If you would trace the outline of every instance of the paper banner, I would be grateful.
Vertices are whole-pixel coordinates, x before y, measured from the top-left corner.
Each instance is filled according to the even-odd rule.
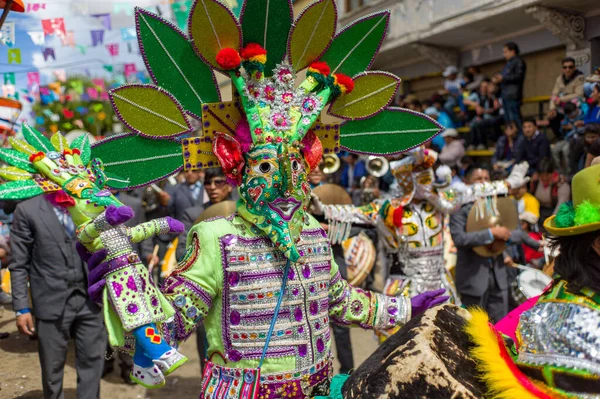
[[[15,45],[15,22],[5,22],[0,31],[0,42],[5,45],[11,47]]]
[[[90,15],[93,17],[99,20],[103,25],[106,30],[110,30],[112,29],[111,20],[111,16],[108,12],[103,14],[96,14]]]
[[[74,31],[68,31],[64,37],[61,37],[61,41],[63,46],[75,47],[75,42]]]
[[[172,11],[175,16],[176,22],[178,27],[183,31],[187,31],[187,21],[191,6],[191,0],[185,0],[187,1],[176,3],[171,4]]]
[[[46,3],[28,3],[27,6],[27,12],[35,12],[41,10],[45,10],[46,8]]]
[[[28,31],[27,33],[30,37],[34,45],[40,46],[44,46],[45,44],[45,36],[43,31]]]
[[[128,16],[132,16],[134,8],[132,4],[128,3],[115,3],[113,9],[115,14],[118,14],[122,12]]]
[[[107,44],[106,47],[110,55],[114,57],[119,55],[119,44],[117,43],[110,43],[112,44]]]
[[[11,64],[21,64],[21,50],[18,48],[11,48],[9,49],[8,50],[8,63]]]
[[[40,73],[38,72],[28,72],[27,75],[28,85],[32,85],[36,84],[39,85],[40,83]]]
[[[100,44],[103,44],[104,36],[104,30],[92,30],[91,33],[92,42],[92,46],[94,47]]]
[[[106,89],[106,85],[104,79],[100,78],[96,78],[91,80],[92,84],[98,87],[99,90],[104,90]]]
[[[124,65],[124,73],[126,77],[129,77],[131,75],[136,74],[137,71],[136,66],[134,63],[129,63]]]
[[[112,65],[103,65],[103,67],[106,71],[111,72],[113,72],[114,69]]]
[[[16,91],[15,85],[10,84],[6,84],[2,86],[2,89],[3,97],[8,97],[10,96],[15,97]]]
[[[83,45],[78,45],[76,46],[78,50],[79,50],[82,55],[85,55],[86,53],[86,47]]]
[[[66,30],[64,20],[63,18],[54,18],[52,19],[47,19],[41,20],[43,30],[45,35],[56,35],[60,37],[66,36]]]
[[[98,94],[98,90],[94,88],[90,87],[86,89],[86,91],[89,97],[94,100],[98,99],[99,95]]]
[[[44,60],[47,61],[50,56],[53,60],[57,60],[56,59],[54,48],[49,47],[45,47],[43,51]]]
[[[15,83],[15,73],[11,72],[9,72],[3,74],[4,82],[4,84],[10,84],[14,85]]]
[[[65,69],[56,69],[58,70],[54,70],[53,73],[57,80],[61,82],[66,82],[67,78],[66,72]]]
[[[57,95],[61,94],[63,90],[62,90],[63,88],[60,82],[52,82],[54,83],[50,83],[48,86],[51,91]]]
[[[137,36],[136,28],[134,27],[131,27],[127,28],[122,28],[121,31],[121,37],[123,41],[127,41],[136,40]]]

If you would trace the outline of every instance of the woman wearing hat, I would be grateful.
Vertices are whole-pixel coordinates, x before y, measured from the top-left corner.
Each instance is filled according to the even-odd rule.
[[[560,252],[555,261],[555,273],[554,280],[540,297],[533,298],[500,322],[493,328],[485,328],[488,319],[478,312],[469,323],[467,331],[478,347],[473,352],[482,370],[488,371],[484,378],[491,390],[501,392],[497,398],[582,398],[597,397],[600,389],[600,165],[594,165],[576,174],[572,180],[573,202],[562,205],[558,213],[545,221],[544,226],[551,235],[551,246]],[[499,332],[513,339],[516,352],[507,350]]]

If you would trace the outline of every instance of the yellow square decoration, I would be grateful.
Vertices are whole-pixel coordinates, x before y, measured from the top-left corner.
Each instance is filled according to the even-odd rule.
[[[36,177],[38,178],[34,178],[34,182],[47,193],[57,191],[61,189],[61,187],[57,184],[45,178],[41,177]]]
[[[323,149],[323,154],[334,154],[340,151],[339,123],[328,124],[322,123],[318,121],[313,125],[312,129],[321,142]]]
[[[243,116],[239,101],[232,101],[228,102],[223,102],[204,104],[202,111],[202,136],[182,139],[182,147],[184,159],[184,170],[191,170],[215,167],[219,166],[218,158],[212,153],[212,142],[214,137],[217,132],[228,134],[233,136],[237,125]]]

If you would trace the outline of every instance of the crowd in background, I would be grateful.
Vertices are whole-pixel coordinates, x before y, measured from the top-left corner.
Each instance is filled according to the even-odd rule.
[[[515,43],[504,45],[505,67],[491,76],[484,76],[477,66],[471,66],[460,73],[457,67],[449,65],[443,73],[444,86],[429,99],[419,99],[413,94],[404,95],[397,105],[424,113],[437,120],[446,130],[426,145],[438,153],[438,164],[451,167],[454,183],[505,179],[516,164],[527,161],[529,165],[528,176],[517,185],[511,186],[511,194],[517,202],[522,231],[538,242],[542,239],[543,221],[571,198],[570,181],[573,175],[590,164],[600,153],[600,68],[587,78],[578,70],[572,57],[562,60],[562,73],[557,76],[546,118],[532,118],[521,114],[526,66]],[[70,337],[52,331],[55,326],[53,315],[62,312],[65,307],[71,307],[69,328],[84,330],[79,321],[101,323],[102,313],[87,297],[85,267],[74,259],[74,226],[69,216],[50,204],[46,216],[40,215],[44,199],[32,199],[20,204],[6,202],[0,214],[0,257],[3,268],[11,264],[11,272],[18,277],[13,279],[12,296],[0,291],[0,304],[13,304],[20,333],[31,336],[38,335],[45,393],[62,391],[62,385],[51,384],[59,378],[62,382],[62,369],[57,371],[52,359],[63,358]],[[189,171],[146,188],[116,194],[121,202],[135,210],[134,224],[159,217],[170,216],[182,221],[188,231],[208,207],[237,198],[237,191],[227,180],[219,167],[202,171]],[[340,153],[341,166],[335,173],[326,175],[318,168],[308,177],[313,188],[327,181],[342,186],[350,193],[355,205],[362,205],[376,198],[384,198],[394,180],[390,172],[376,178],[370,175],[366,157],[347,153]],[[169,247],[175,238],[179,240],[177,259],[185,254],[186,234],[176,237],[160,236],[137,247],[141,259],[148,265],[154,265],[154,280],[161,283],[160,271]],[[505,261],[541,267],[543,255],[538,249],[519,245]],[[63,259],[56,246],[68,260],[66,269],[53,271],[53,276],[65,276],[61,284],[35,287],[31,276],[38,270],[57,268]],[[45,290],[57,292],[55,300],[48,301],[48,309],[29,309],[27,280],[31,282],[32,296],[46,294]],[[87,361],[101,363],[104,376],[112,371],[112,361],[103,362],[94,352]],[[131,365],[131,358],[120,356],[124,382],[130,383],[127,370]],[[471,157],[472,152],[493,149],[491,158]],[[51,241],[57,230],[64,230],[64,239]],[[40,240],[49,240],[53,247],[43,248],[36,244]],[[198,345],[202,360],[204,340],[200,331]],[[468,133],[459,133],[459,127],[468,127]],[[87,348],[82,337],[82,348]],[[9,335],[0,333],[0,339]],[[105,343],[100,352],[104,353]]]

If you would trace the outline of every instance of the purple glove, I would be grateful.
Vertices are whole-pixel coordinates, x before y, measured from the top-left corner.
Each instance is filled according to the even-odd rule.
[[[109,266],[107,262],[104,261],[107,255],[107,249],[102,249],[92,254],[80,243],[76,242],[76,248],[83,261],[87,263],[88,267],[88,294],[91,300],[97,303],[102,303],[102,293],[103,289],[106,284],[105,275],[109,270]]]
[[[180,221],[167,216],[166,219],[168,223],[170,229],[170,233],[182,233],[185,229],[185,225],[181,222]]]
[[[129,207],[125,206],[116,207],[115,205],[111,205],[107,207],[105,213],[107,222],[112,226],[116,226],[126,222],[132,218],[133,218],[134,214],[133,210]]]
[[[450,298],[447,296],[440,296],[447,291],[444,289],[440,289],[438,290],[425,292],[416,296],[411,299],[412,313],[412,318],[422,313],[428,309],[435,306],[440,304],[448,300]]]

